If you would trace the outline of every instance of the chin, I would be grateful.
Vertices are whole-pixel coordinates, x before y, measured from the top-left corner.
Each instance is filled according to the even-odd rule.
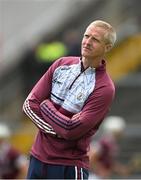
[[[82,57],[89,58],[91,57],[86,53],[82,53]]]
[[[89,56],[87,52],[82,52],[82,56],[84,57],[88,57]]]

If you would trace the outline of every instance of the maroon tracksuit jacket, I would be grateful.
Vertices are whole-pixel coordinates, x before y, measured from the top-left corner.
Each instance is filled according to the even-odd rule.
[[[77,57],[62,57],[54,62],[54,63],[48,70],[35,86],[25,101],[23,107],[24,112],[29,116],[39,129],[39,131],[35,141],[32,147],[31,154],[38,159],[43,162],[54,164],[70,165],[74,165],[79,167],[88,168],[88,161],[87,152],[89,148],[90,137],[98,130],[99,126],[107,113],[108,112],[114,96],[115,90],[114,85],[112,81],[107,73],[105,68],[106,64],[104,60],[102,60],[102,65],[96,69],[90,67],[84,70],[81,58]]]

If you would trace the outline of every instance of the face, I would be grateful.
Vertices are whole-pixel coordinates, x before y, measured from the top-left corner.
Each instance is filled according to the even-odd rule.
[[[100,58],[103,57],[107,50],[107,45],[104,40],[104,38],[105,30],[100,27],[97,27],[93,25],[89,25],[84,34],[84,36],[82,40],[81,51],[82,57],[84,57],[90,59]]]

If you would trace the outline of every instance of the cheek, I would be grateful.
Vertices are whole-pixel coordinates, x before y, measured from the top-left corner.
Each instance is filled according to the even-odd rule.
[[[85,40],[83,39],[81,43],[81,46],[85,44]]]
[[[105,47],[102,46],[98,44],[96,44],[95,43],[94,48],[101,52],[105,51]]]

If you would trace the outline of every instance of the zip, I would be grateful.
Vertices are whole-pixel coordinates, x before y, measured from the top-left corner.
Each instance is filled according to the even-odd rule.
[[[70,86],[69,89],[70,90],[75,82],[80,76],[81,74],[85,72],[88,68],[88,66],[85,70],[82,62],[81,60],[81,71],[73,81]]]

